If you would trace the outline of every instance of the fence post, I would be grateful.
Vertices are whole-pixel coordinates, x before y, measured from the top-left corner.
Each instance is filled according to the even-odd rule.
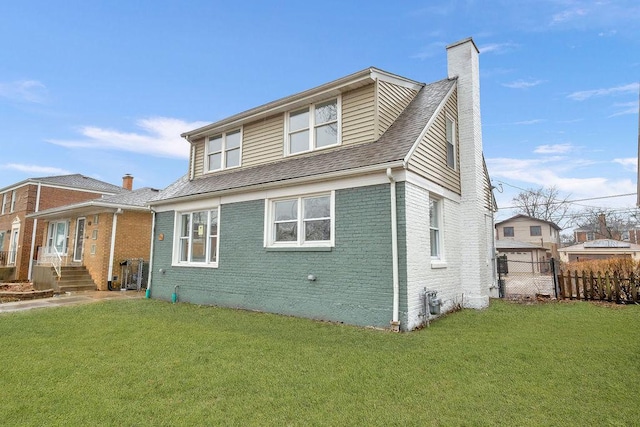
[[[555,298],[558,299],[559,293],[559,286],[556,268],[555,258],[554,260],[553,256],[550,260],[550,265],[554,289]]]

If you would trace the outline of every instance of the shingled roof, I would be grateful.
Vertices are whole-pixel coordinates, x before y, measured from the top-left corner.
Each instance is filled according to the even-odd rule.
[[[174,199],[192,196],[205,195],[222,191],[239,190],[243,188],[257,185],[274,183],[287,180],[310,177],[402,161],[410,150],[455,83],[455,79],[445,79],[424,86],[397,119],[378,140],[368,143],[341,147],[333,150],[292,158],[257,166],[218,173],[207,177],[191,180],[185,175],[162,191],[150,204],[155,205],[169,202]]]
[[[38,183],[83,190],[112,194],[116,194],[125,191],[122,187],[82,175],[83,174],[71,174],[69,175],[50,176],[35,178],[29,178],[1,189],[0,192],[3,192],[9,189],[19,187],[28,184],[38,184]]]

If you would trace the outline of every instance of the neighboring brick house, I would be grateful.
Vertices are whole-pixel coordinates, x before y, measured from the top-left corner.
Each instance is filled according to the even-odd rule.
[[[478,50],[471,38],[448,46],[448,78],[427,85],[371,67],[326,84],[243,112],[182,135],[192,145],[188,173],[150,202],[156,215],[150,296],[169,301],[175,293],[179,301],[235,307],[370,326],[412,330],[428,321],[424,291],[436,291],[444,313],[460,305],[477,308],[487,307],[490,295],[497,295],[493,256],[493,213],[495,205],[482,152],[479,88]]]
[[[34,285],[38,288],[60,288],[87,287],[100,290],[107,290],[122,282],[120,264],[129,259],[142,259],[148,263],[151,238],[152,214],[147,204],[148,200],[158,195],[158,189],[142,188],[131,191],[133,177],[128,175],[123,178],[123,186],[128,190],[115,195],[44,210],[28,216],[41,220],[51,232],[40,242],[42,246],[38,259],[38,265],[34,267]],[[65,284],[65,273],[76,275],[79,267],[84,267],[91,277],[83,283]],[[51,265],[58,259],[56,254],[60,254],[60,264],[69,269],[60,269],[60,278]]]
[[[640,228],[634,225],[630,225],[625,228],[617,226],[618,227],[610,227],[607,223],[605,214],[599,214],[596,223],[591,226],[586,226],[574,229],[574,237],[576,244],[603,239],[618,240],[635,244],[640,244]]]
[[[545,248],[547,253],[546,255],[547,259],[554,258],[558,259],[558,249],[560,245],[560,234],[561,228],[556,224],[552,222],[530,217],[523,214],[519,214],[495,224],[496,234],[496,240],[506,240],[530,243]],[[502,248],[506,249],[506,245],[501,245]]]
[[[78,174],[68,175],[34,178],[30,178],[0,189],[0,262],[0,279],[27,280],[31,278],[32,266],[32,261],[37,255],[36,245],[42,241],[46,227],[35,219],[26,215],[42,210],[105,196],[117,194],[123,190],[121,187]]]

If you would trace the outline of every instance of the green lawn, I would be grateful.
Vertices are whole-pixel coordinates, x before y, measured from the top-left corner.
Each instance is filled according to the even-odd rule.
[[[382,425],[638,425],[640,418],[640,306],[606,307],[583,303],[556,303],[524,306],[495,301],[487,311],[467,310],[447,316],[421,331],[402,334],[337,325],[281,316],[147,300],[131,300],[0,315],[0,425],[128,425],[338,425],[359,426]]]

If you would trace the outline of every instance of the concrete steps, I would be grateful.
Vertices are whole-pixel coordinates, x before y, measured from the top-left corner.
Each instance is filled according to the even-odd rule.
[[[59,280],[57,280],[57,287],[59,292],[71,292],[91,290],[96,290],[97,288],[90,274],[84,266],[66,266],[61,268],[61,276]]]

